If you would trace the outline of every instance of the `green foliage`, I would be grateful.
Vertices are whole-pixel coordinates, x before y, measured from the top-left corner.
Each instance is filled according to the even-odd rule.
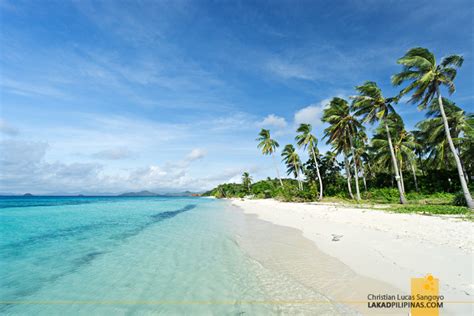
[[[248,174],[243,178],[244,185],[220,186],[207,194],[222,197],[249,195],[258,198],[275,198],[285,201],[311,201],[317,196],[338,199],[354,198],[353,187],[359,202],[359,187],[364,187],[363,202],[384,203],[405,203],[426,207],[433,213],[442,212],[443,207],[464,205],[463,194],[453,194],[461,189],[469,196],[464,178],[458,176],[462,170],[469,176],[474,174],[474,115],[463,110],[451,101],[441,96],[440,88],[447,88],[450,94],[455,90],[454,79],[463,62],[463,56],[453,55],[443,58],[438,64],[432,52],[425,48],[419,47],[409,50],[398,62],[402,67],[402,71],[392,77],[392,83],[397,86],[406,84],[397,96],[385,97],[376,82],[367,81],[356,87],[357,95],[351,97],[352,103],[335,96],[323,110],[322,121],[329,125],[324,131],[325,143],[332,145],[332,151],[321,156],[317,147],[317,134],[312,135],[312,125],[305,123],[300,124],[296,131],[295,141],[298,148],[304,149],[309,158],[303,165],[293,144],[286,145],[281,153],[287,169],[287,175],[292,175],[299,180],[283,179],[279,186],[276,180],[269,179],[249,185]],[[428,107],[425,120],[417,124],[415,132],[406,130],[402,118],[395,110],[395,105],[401,101],[403,95],[411,95],[409,102],[416,103],[423,109]],[[257,139],[258,145],[264,155],[270,155],[274,158],[279,145],[271,136],[269,130],[262,129]],[[366,124],[380,123],[371,140],[365,132]],[[449,209],[448,213],[462,211]],[[405,211],[414,207],[407,205]],[[303,174],[305,181],[300,182]],[[436,205],[440,209],[430,208]],[[457,155],[461,161],[455,160]]]
[[[453,215],[456,214],[469,214],[470,212],[467,207],[454,206],[446,205],[415,205],[400,205],[392,206],[389,210],[400,213],[418,213],[430,215],[449,214]]]
[[[377,203],[397,203],[399,200],[399,193],[397,189],[391,188],[380,188],[378,189],[372,189],[367,192],[363,194],[363,198]]]
[[[459,192],[453,197],[452,202],[452,204],[456,206],[467,206],[466,200],[464,196],[463,192]]]

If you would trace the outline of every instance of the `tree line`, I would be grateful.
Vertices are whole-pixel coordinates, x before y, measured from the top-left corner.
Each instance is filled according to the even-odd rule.
[[[400,72],[392,76],[391,81],[394,86],[402,86],[400,93],[395,96],[386,97],[376,82],[368,81],[354,88],[357,93],[348,100],[335,96],[323,110],[322,121],[329,125],[324,131],[323,137],[333,150],[321,155],[318,149],[318,139],[312,132],[312,126],[308,124],[300,124],[296,131],[295,145],[308,153],[309,160],[303,164],[293,144],[286,144],[281,153],[287,174],[293,176],[300,195],[306,195],[311,192],[316,200],[322,200],[325,194],[334,195],[336,190],[341,190],[341,180],[345,178],[347,194],[350,198],[360,201],[362,188],[366,193],[369,185],[378,188],[396,184],[399,204],[407,204],[406,183],[410,182],[413,189],[417,192],[421,190],[433,192],[454,188],[461,190],[465,205],[474,210],[474,205],[469,188],[469,174],[474,174],[474,115],[463,110],[452,101],[442,96],[442,87],[450,95],[456,91],[454,82],[458,69],[462,66],[463,56],[453,55],[442,58],[438,64],[434,54],[425,48],[418,47],[411,49],[396,62],[403,67]],[[409,103],[417,105],[419,109],[424,110],[426,118],[416,125],[416,130],[407,131],[402,118],[396,111],[395,106],[403,96],[409,97]],[[292,182],[282,181],[276,161],[276,152],[280,145],[271,135],[270,130],[262,128],[257,139],[259,148],[264,155],[271,155],[281,191]],[[242,179],[245,187],[250,191],[251,177],[245,172]],[[365,132],[368,125],[376,127],[371,139]],[[338,161],[337,157],[342,157],[342,162]]]

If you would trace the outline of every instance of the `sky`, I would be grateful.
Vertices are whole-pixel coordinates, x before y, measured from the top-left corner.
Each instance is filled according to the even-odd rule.
[[[474,14],[472,1],[403,1],[362,0],[346,1],[180,1],[16,1],[0,0],[0,193],[25,193],[44,194],[85,193],[92,194],[147,190],[164,193],[187,190],[203,191],[223,182],[239,182],[242,172],[248,171],[256,180],[276,175],[270,158],[260,154],[255,140],[260,128],[268,128],[281,146],[293,142],[297,123],[311,123],[322,153],[330,149],[323,138],[322,111],[332,97],[349,97],[355,94],[354,87],[368,80],[377,82],[387,97],[397,94],[400,88],[391,86],[389,77],[402,68],[395,61],[412,47],[421,46],[428,48],[439,58],[454,53],[464,55],[465,62],[456,79],[457,91],[450,97],[463,109],[474,111]],[[414,105],[402,102],[395,107],[402,116],[409,130],[425,116]],[[308,155],[299,151],[304,161]]]

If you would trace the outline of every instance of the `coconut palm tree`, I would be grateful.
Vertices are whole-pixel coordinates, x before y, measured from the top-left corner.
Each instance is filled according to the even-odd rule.
[[[392,103],[396,100],[393,98],[385,98],[380,89],[375,82],[366,81],[363,85],[355,87],[360,94],[354,97],[353,106],[355,110],[355,115],[362,116],[364,122],[372,124],[379,121],[383,122],[386,131],[386,135],[389,145],[395,178],[396,179],[400,197],[400,204],[406,204],[406,199],[404,195],[403,185],[401,180],[399,168],[395,154],[391,137],[387,120],[387,116],[395,112]]]
[[[368,138],[364,130],[360,130],[354,139],[355,155],[353,158],[357,164],[362,177],[365,192],[367,192],[366,170],[366,166],[368,162],[369,158],[367,151],[367,142]]]
[[[413,134],[405,130],[404,125],[399,116],[392,113],[385,119],[390,123],[388,124],[392,140],[393,148],[399,170],[400,180],[402,191],[405,194],[405,188],[403,174],[403,169],[406,168],[411,170],[414,180],[416,190],[418,191],[418,187],[416,175],[416,159],[417,157],[415,152],[419,146],[416,142]],[[375,153],[374,161],[378,164],[387,168],[393,168],[393,164],[391,162],[391,152],[386,134],[384,123],[382,123],[376,130],[372,140],[372,149]]]
[[[312,156],[314,160],[318,179],[319,181],[319,196],[318,200],[322,200],[323,196],[323,185],[318,163],[316,156],[317,146],[318,139],[312,134],[311,135],[312,127],[310,124],[300,124],[297,130],[298,135],[295,137],[298,147],[302,147],[306,150],[307,149],[310,156]]]
[[[252,178],[248,172],[244,172],[242,175],[242,184],[247,193],[250,193],[250,187],[252,182]]]
[[[399,146],[400,146],[402,150],[402,154],[405,156],[405,160],[412,173],[413,178],[416,192],[419,192],[418,182],[416,172],[417,174],[417,163],[418,157],[417,153],[420,151],[421,147],[416,138],[414,134],[403,129],[400,133],[400,138],[402,141]]]
[[[287,167],[287,173],[288,175],[293,174],[296,179],[297,179],[299,188],[301,190],[303,189],[302,184],[300,178],[300,172],[302,169],[302,164],[300,159],[299,156],[295,150],[294,146],[290,144],[287,144],[282,151],[283,163],[284,161]]]
[[[278,142],[272,139],[270,133],[270,131],[266,129],[261,129],[259,136],[256,140],[259,142],[257,146],[261,150],[263,155],[271,155],[273,160],[276,171],[281,187],[283,187],[283,183],[280,176],[278,167],[275,160],[274,154],[276,150],[279,146]]]
[[[348,167],[348,157],[350,151],[355,158],[354,147],[354,140],[359,130],[365,129],[362,125],[353,114],[352,116],[348,102],[341,98],[335,97],[330,102],[328,107],[323,112],[323,121],[331,125],[325,129],[325,138],[328,138],[327,143],[332,144],[337,153],[343,153],[346,168],[346,172],[348,183],[348,189],[352,197],[350,180],[351,178],[350,171]],[[358,179],[358,171],[357,164],[354,162],[354,172],[356,192],[356,196],[357,200],[360,200],[360,193]]]
[[[447,87],[449,94],[454,93],[455,89],[454,80],[457,73],[457,68],[461,67],[463,62],[463,57],[458,55],[451,55],[443,58],[439,64],[437,64],[434,54],[425,48],[419,47],[411,49],[401,58],[397,62],[403,66],[403,70],[399,73],[392,76],[392,83],[397,86],[405,82],[409,82],[408,86],[401,90],[400,95],[404,95],[413,92],[410,102],[419,104],[419,108],[425,109],[432,99],[437,98],[447,140],[451,151],[454,158],[463,192],[468,207],[474,210],[474,203],[468,188],[460,159],[453,142],[450,132],[449,123],[445,111],[440,88],[443,86]]]
[[[418,123],[416,126],[419,130],[417,132],[424,144],[424,148],[428,156],[428,162],[430,166],[436,169],[441,169],[443,168],[450,169],[455,166],[453,157],[448,144],[445,134],[443,120],[439,108],[438,99],[433,99],[430,108],[427,112],[426,119]],[[468,137],[474,128],[470,123],[474,118],[474,114],[469,114],[460,108],[453,102],[443,97],[443,102],[447,119],[450,127],[450,131],[456,150],[459,154],[465,177],[467,182],[469,182],[469,178],[467,173],[461,156],[465,157],[465,151],[474,150],[474,148],[467,146],[469,144]]]

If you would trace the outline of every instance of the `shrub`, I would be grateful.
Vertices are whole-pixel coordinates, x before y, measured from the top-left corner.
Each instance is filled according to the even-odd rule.
[[[404,213],[413,213],[434,214],[469,214],[470,212],[467,207],[454,206],[446,205],[402,205],[398,206],[395,206],[390,209],[395,212]]]
[[[456,193],[452,200],[452,204],[456,206],[467,206],[466,200],[464,195],[462,191],[457,193]]]
[[[364,198],[366,199],[373,200],[380,203],[395,203],[399,202],[399,193],[397,189],[389,188],[383,188],[379,189],[373,189],[364,194]]]

